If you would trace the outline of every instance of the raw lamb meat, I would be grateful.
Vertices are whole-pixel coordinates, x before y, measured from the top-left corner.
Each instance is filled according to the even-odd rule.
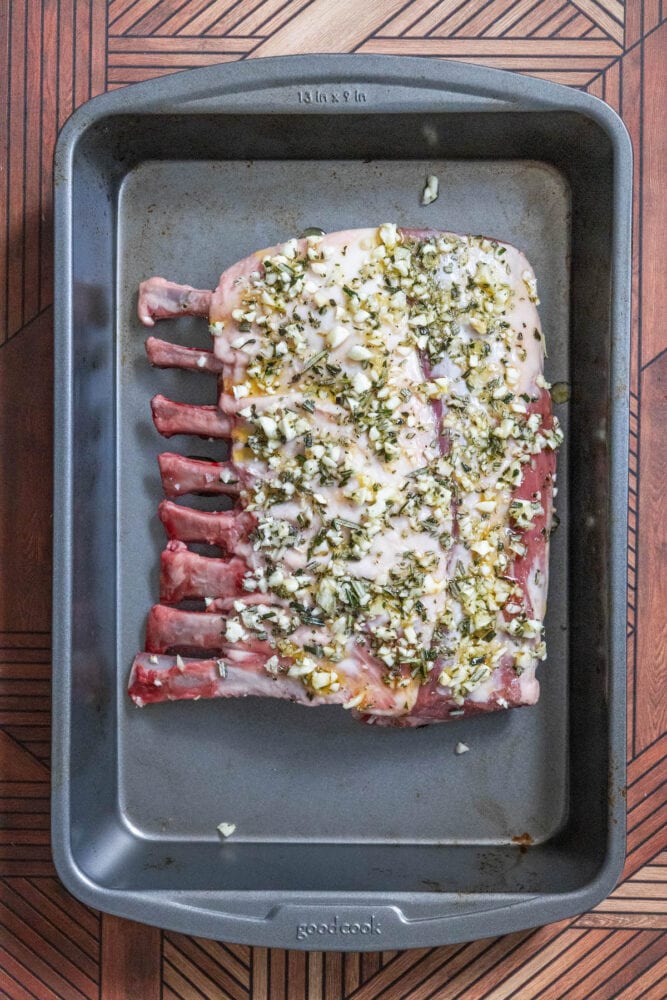
[[[189,434],[230,440],[230,458],[215,462],[162,453],[159,463],[165,499],[158,510],[169,540],[161,560],[160,601],[149,615],[145,649],[134,660],[128,691],[137,705],[167,700],[254,695],[284,698],[306,705],[338,704],[375,725],[416,726],[537,701],[536,663],[546,655],[543,638],[556,450],[562,439],[543,374],[544,341],[536,307],[535,277],[524,256],[512,246],[487,238],[384,226],[303,238],[253,254],[225,271],[214,293],[152,277],[140,286],[138,313],[143,323],[186,314],[208,317],[213,350],[193,351],[149,336],[145,347],[151,364],[214,373],[218,382],[217,405],[195,406],[156,396],[151,403],[155,425],[164,436]],[[226,495],[235,506],[208,514],[173,500],[199,493]],[[200,555],[189,547],[193,542],[216,546],[218,555]]]

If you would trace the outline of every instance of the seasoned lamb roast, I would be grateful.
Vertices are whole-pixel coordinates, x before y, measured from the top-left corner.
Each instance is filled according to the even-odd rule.
[[[518,249],[494,239],[384,226],[301,238],[255,253],[226,270],[213,293],[153,277],[140,287],[138,313],[143,324],[188,314],[208,319],[212,349],[199,351],[149,337],[145,345],[151,364],[215,374],[218,391],[210,406],[195,406],[156,396],[151,403],[155,426],[164,437],[187,434],[229,441],[229,457],[214,463],[167,452],[158,459],[165,498],[158,511],[169,541],[161,557],[160,602],[149,611],[145,647],[133,663],[128,692],[137,705],[169,700],[253,695],[282,698],[309,706],[339,704],[367,724],[413,726],[537,702],[536,665],[546,656],[543,636],[556,450],[562,439],[543,374],[544,345],[533,271]],[[205,513],[188,504],[188,495],[219,494],[220,510]],[[188,547],[197,542],[217,547],[218,555],[202,555]]]

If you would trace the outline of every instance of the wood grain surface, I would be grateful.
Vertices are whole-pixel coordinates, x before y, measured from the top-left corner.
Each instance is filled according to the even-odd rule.
[[[0,996],[13,999],[196,1000],[200,998],[350,1000],[553,998],[667,998],[667,613],[665,470],[667,347],[664,319],[667,139],[667,2],[660,0],[399,0],[110,0],[0,0],[0,651]],[[620,886],[595,911],[532,931],[442,948],[360,955],[284,952],[207,941],[136,925],[92,911],[68,895],[55,876],[49,846],[52,314],[53,266],[51,167],[55,135],[74,108],[95,94],[177,70],[229,60],[310,51],[397,53],[470,61],[550,79],[590,91],[620,112],[631,134],[635,155],[628,622],[628,857]]]

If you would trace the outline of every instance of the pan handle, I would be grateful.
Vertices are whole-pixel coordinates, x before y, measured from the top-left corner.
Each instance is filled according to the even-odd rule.
[[[198,936],[268,947],[307,950],[360,951],[388,950],[441,945],[517,930],[541,922],[545,912],[545,897],[530,895],[499,895],[495,896],[450,894],[420,894],[404,909],[381,898],[370,898],[362,904],[311,896],[303,901],[284,901],[272,906],[257,893],[244,903],[214,892],[167,891],[109,895],[105,898],[104,908],[119,915]]]
[[[416,901],[407,913],[399,906],[386,903],[357,905],[341,904],[310,905],[305,903],[288,903],[277,905],[266,914],[265,921],[280,942],[280,947],[313,950],[336,950],[367,951],[414,947],[427,942],[442,944],[475,937],[474,926],[479,921],[480,930],[493,922],[494,910],[500,927],[507,923],[510,909],[517,909],[535,897],[523,896],[491,901],[483,896],[463,898],[459,895],[441,894],[436,902]]]
[[[532,110],[558,106],[566,87],[484,67],[424,58],[336,54],[270,57],[216,65],[134,85],[134,102],[141,110],[180,113],[313,113],[326,114],[467,111]]]

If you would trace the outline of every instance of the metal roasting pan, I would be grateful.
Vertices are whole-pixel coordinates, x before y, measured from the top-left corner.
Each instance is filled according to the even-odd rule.
[[[196,935],[273,947],[364,950],[429,946],[499,934],[560,919],[590,908],[610,892],[622,868],[624,848],[626,506],[631,187],[631,148],[620,118],[596,98],[558,85],[469,65],[409,58],[335,55],[256,60],[182,73],[100,96],[75,112],[60,134],[55,162],[56,304],[53,843],[57,870],[71,893],[100,910]],[[567,434],[559,459],[559,529],[553,537],[547,634],[549,658],[538,670],[543,692],[538,707],[409,731],[365,728],[337,708],[311,710],[270,700],[202,701],[135,709],[125,692],[132,655],[142,647],[146,613],[156,596],[161,529],[155,512],[161,495],[155,455],[166,447],[152,426],[148,399],[156,392],[194,402],[213,401],[213,381],[202,375],[149,368],[135,311],[138,281],[157,273],[202,287],[214,287],[222,269],[256,248],[272,245],[315,225],[329,231],[390,221],[412,227],[435,227],[496,236],[524,248],[537,273],[548,346],[547,378],[571,384],[571,401],[556,408]],[[185,318],[159,330],[161,335],[192,345],[209,342],[203,322]],[[428,208],[419,204],[424,177],[439,176],[440,198]],[[215,445],[182,437],[166,448],[215,455]],[[223,821],[236,823],[236,834],[222,843],[215,827]],[[453,753],[459,739],[471,747],[463,757]]]

